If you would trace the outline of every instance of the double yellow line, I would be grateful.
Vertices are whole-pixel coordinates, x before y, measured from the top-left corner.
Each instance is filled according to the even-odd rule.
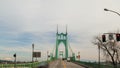
[[[66,65],[64,61],[62,61],[63,67],[66,68]]]

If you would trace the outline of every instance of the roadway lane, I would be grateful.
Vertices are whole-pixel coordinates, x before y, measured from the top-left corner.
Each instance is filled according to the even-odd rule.
[[[62,64],[62,60],[57,60],[53,62],[52,61],[49,65],[49,68],[64,68]]]
[[[60,60],[57,60],[53,62],[52,61],[49,65],[49,68],[86,68],[79,65],[75,64],[71,62],[67,62],[65,59],[65,61],[58,59]]]
[[[65,65],[66,63],[66,68],[86,68],[79,65],[75,64],[71,62],[64,61]]]

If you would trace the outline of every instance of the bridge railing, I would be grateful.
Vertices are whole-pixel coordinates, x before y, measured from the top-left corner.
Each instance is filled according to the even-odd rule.
[[[21,68],[25,68],[23,67],[29,68],[36,67],[42,62],[36,62],[32,63],[28,63],[16,64],[16,67],[19,68],[17,67]],[[7,67],[11,68],[14,68],[14,64],[0,64],[0,68],[9,68]]]
[[[43,63],[41,62],[35,62],[33,63],[17,63],[16,66],[16,68],[32,68],[36,67],[41,63]],[[14,68],[14,66],[15,64],[9,64],[3,63],[5,64],[0,64],[0,68]],[[52,60],[44,61],[43,62],[48,62],[49,63],[57,59],[50,59]]]

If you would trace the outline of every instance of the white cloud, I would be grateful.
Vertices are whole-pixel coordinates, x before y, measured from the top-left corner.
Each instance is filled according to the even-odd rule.
[[[2,59],[5,60],[12,61],[13,59],[9,57],[7,58]]]
[[[30,57],[27,60],[31,59],[30,55],[31,50],[30,49],[31,44],[34,43],[37,45],[38,45],[38,49],[39,49],[44,53],[44,57],[45,55],[47,50],[52,50],[55,44],[55,40],[56,26],[58,23],[59,27],[59,31],[61,32],[65,32],[65,26],[67,23],[68,27],[68,32],[71,45],[71,48],[73,45],[73,50],[75,50],[75,52],[80,50],[81,51],[81,55],[83,58],[84,59],[92,59],[96,58],[97,55],[96,50],[91,42],[91,41],[95,34],[96,35],[106,32],[111,31],[115,31],[113,30],[119,29],[119,20],[120,22],[119,16],[116,15],[116,14],[108,12],[106,12],[102,9],[106,8],[120,12],[119,7],[119,0],[100,0],[102,1],[96,0],[89,0],[91,1],[85,0],[60,0],[56,1],[56,0],[19,0],[21,1],[15,0],[6,0],[8,1],[1,0],[0,3],[0,41],[1,45],[0,50],[1,48],[4,52],[1,54],[6,53],[3,55],[7,54],[8,58],[13,52],[14,51],[18,51],[16,52],[22,53],[19,58],[19,59],[23,60],[20,58],[23,57],[26,59],[26,57]],[[93,55],[89,56],[88,52],[90,52],[88,51],[93,52],[95,53],[94,57]],[[21,56],[24,54],[26,54],[26,56]],[[9,53],[5,51],[10,51]]]

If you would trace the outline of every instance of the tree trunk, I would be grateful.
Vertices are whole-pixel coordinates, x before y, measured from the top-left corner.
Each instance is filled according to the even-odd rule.
[[[111,56],[113,66],[115,67],[113,68],[117,68],[117,64],[114,59],[115,58]]]

